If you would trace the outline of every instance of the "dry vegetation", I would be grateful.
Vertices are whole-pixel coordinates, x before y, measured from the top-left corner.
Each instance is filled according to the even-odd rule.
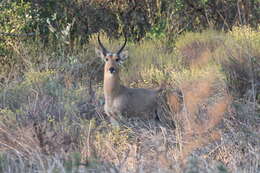
[[[248,172],[255,173],[260,171],[260,109],[259,105],[260,67],[260,33],[247,27],[234,28],[232,32],[226,33],[221,33],[213,31],[205,31],[201,33],[187,33],[180,36],[173,47],[173,51],[169,51],[161,40],[147,40],[139,44],[128,43],[128,47],[130,56],[129,60],[122,69],[121,78],[124,83],[133,87],[154,87],[161,83],[165,84],[166,88],[160,99],[159,121],[152,121],[147,122],[137,118],[130,119],[119,127],[112,127],[103,111],[104,100],[102,93],[102,61],[94,56],[94,47],[98,45],[94,36],[88,45],[70,51],[61,45],[54,48],[45,48],[36,43],[32,47],[30,43],[18,42],[14,47],[13,58],[20,63],[9,64],[10,68],[1,73],[0,94],[0,172],[120,172],[225,172]],[[116,49],[121,40],[110,41],[103,36],[104,43],[109,48]]]

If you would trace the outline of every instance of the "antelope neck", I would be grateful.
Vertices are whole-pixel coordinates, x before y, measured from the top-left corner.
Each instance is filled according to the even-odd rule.
[[[119,74],[114,74],[112,77],[110,74],[106,74],[105,72],[104,79],[104,90],[105,98],[106,100],[110,98],[112,99],[113,98],[119,94],[122,86],[120,84],[120,79],[118,75]]]

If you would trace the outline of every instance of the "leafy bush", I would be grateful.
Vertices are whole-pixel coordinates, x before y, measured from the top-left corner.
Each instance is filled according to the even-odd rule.
[[[35,15],[37,15],[37,11],[34,11],[31,5],[31,3],[22,1],[14,2],[9,2],[3,1],[5,2],[1,3],[0,10],[1,10],[0,19],[1,24],[0,29],[2,33],[17,34],[28,32],[29,32],[35,29],[33,24],[37,21]]]

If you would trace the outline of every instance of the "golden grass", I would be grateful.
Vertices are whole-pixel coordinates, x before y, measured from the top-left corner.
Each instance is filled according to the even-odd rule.
[[[176,135],[179,136],[178,143],[179,141],[179,148],[174,152],[179,153],[174,157],[182,162],[186,163],[188,156],[195,150],[213,142],[220,140],[221,136],[221,131],[213,129],[218,126],[223,119],[226,111],[231,102],[231,100],[227,94],[225,90],[221,90],[216,87],[216,81],[221,82],[214,73],[201,79],[193,80],[185,82],[181,85],[180,89],[182,93],[183,101],[182,106],[180,103],[180,97],[176,97],[176,95],[172,95],[168,96],[168,103],[170,106],[175,118],[176,126]],[[217,92],[222,92],[221,94]]]
[[[182,96],[176,92],[170,92],[166,94],[166,96],[167,104],[169,105],[171,113],[174,114],[176,114],[180,112],[182,108],[182,102],[181,98]]]
[[[188,136],[184,137],[181,147],[181,149],[176,150],[177,155],[176,159],[184,164],[186,164],[188,156],[194,151],[203,147],[204,146],[217,141],[221,139],[221,132],[217,130],[213,130],[213,131],[207,133],[201,134],[199,134],[195,136]]]

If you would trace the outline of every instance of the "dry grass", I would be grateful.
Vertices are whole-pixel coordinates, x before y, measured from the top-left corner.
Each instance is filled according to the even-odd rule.
[[[214,82],[216,82],[216,78],[212,75],[208,77],[208,80],[204,79],[197,81],[189,81],[189,83],[184,83],[181,89],[183,98],[183,106],[182,111],[175,114],[175,122],[179,125],[176,125],[176,136],[180,136],[178,140],[180,147],[176,151],[177,154],[176,159],[185,162],[187,158],[193,151],[206,145],[220,140],[221,134],[219,130],[213,129],[218,126],[223,119],[224,114],[227,110],[227,108],[230,104],[229,98],[223,94],[218,93],[219,91],[214,90]],[[176,107],[175,97],[172,107]]]
[[[259,131],[259,103],[251,97],[253,92],[257,96],[258,87],[243,87],[248,97],[238,97],[230,87],[232,83],[230,77],[234,80],[245,74],[250,75],[249,66],[244,49],[234,49],[231,44],[224,49],[220,43],[228,43],[222,33],[210,32],[188,33],[177,40],[174,52],[168,52],[161,42],[151,41],[145,41],[139,44],[128,44],[130,59],[122,69],[122,81],[127,85],[134,87],[155,87],[162,83],[166,85],[166,90],[158,101],[161,106],[159,113],[160,122],[152,120],[146,121],[136,118],[130,119],[119,127],[112,127],[103,111],[104,101],[102,91],[102,62],[94,56],[95,37],[87,46],[72,52],[67,52],[63,50],[53,50],[35,51],[33,47],[17,46],[20,53],[15,54],[16,58],[23,57],[23,73],[17,76],[18,72],[5,76],[0,86],[0,171],[5,172],[109,172],[214,172],[259,172]],[[104,35],[101,40],[112,49],[116,49],[121,40],[109,41]],[[236,57],[236,63],[227,58],[227,54]],[[258,55],[258,51],[249,47],[247,50],[255,50],[250,55]],[[255,71],[255,83],[258,79],[259,73]],[[38,65],[31,62],[39,61]]]
[[[34,136],[32,128],[24,128],[13,131],[11,131],[11,129],[6,127],[3,123],[0,128],[0,132],[1,136],[0,138],[1,142],[1,150],[4,151],[12,151],[18,155],[19,157],[23,157],[28,159],[33,157],[36,153],[41,153],[41,149],[39,143],[39,141],[32,136]]]

